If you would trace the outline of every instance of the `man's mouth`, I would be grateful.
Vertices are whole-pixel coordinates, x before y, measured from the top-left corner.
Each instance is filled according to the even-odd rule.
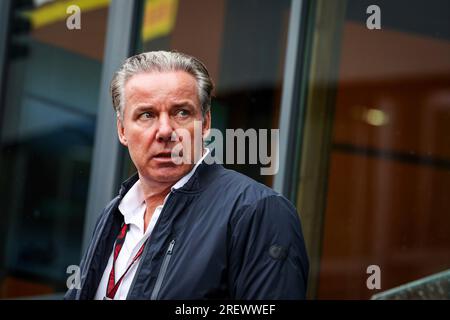
[[[159,162],[165,162],[163,163],[173,162],[173,158],[174,159],[181,157],[182,157],[182,153],[180,151],[180,154],[174,154],[170,151],[164,151],[159,153],[158,153],[153,156],[152,159]]]
[[[160,158],[162,159],[167,158],[171,158],[172,155],[170,151],[166,151],[168,152],[162,152],[157,154],[152,157],[155,158]]]

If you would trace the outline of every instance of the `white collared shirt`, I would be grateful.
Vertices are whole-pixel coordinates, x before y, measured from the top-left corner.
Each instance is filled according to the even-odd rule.
[[[146,204],[140,180],[138,180],[130,189],[126,194],[119,205],[119,211],[123,214],[125,224],[129,224],[129,228],[121,250],[116,260],[115,267],[115,281],[117,282],[130,264],[142,245],[148,238],[152,232],[169,195],[166,196],[162,205],[156,207],[144,234],[144,217],[146,210]],[[125,300],[137,270],[140,259],[140,257],[131,267],[123,279],[114,297],[115,300]],[[94,299],[101,300],[106,296],[109,275],[112,269],[113,257],[113,252],[109,259],[100,282]],[[179,189],[184,186],[194,173],[197,168],[207,155],[210,149],[205,148],[206,152],[189,173],[184,176],[176,183],[172,186],[171,190]]]

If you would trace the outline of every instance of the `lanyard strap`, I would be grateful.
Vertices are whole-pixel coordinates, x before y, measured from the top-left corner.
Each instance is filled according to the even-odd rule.
[[[129,224],[123,224],[122,228],[116,240],[114,248],[113,262],[108,281],[107,292],[106,297],[110,299],[114,299],[114,297],[124,277],[127,273],[131,267],[139,258],[141,256],[147,240],[144,242],[130,264],[122,275],[116,283],[115,280],[115,263],[124,243],[127,233],[129,229]]]

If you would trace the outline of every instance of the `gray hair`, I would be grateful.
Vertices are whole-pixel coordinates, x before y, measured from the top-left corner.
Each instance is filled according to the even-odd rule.
[[[196,79],[198,91],[198,96],[201,106],[202,114],[204,117],[210,109],[211,105],[211,96],[214,86],[212,81],[206,68],[202,62],[195,58],[186,54],[178,52],[158,51],[152,51],[139,54],[128,58],[121,67],[115,74],[111,82],[110,88],[114,110],[115,110],[118,117],[123,118],[123,114],[125,105],[125,86],[127,81],[133,76],[140,73],[153,72],[185,71],[190,74]]]

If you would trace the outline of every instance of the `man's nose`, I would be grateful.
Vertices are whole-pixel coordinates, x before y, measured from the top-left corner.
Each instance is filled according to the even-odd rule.
[[[170,120],[170,117],[166,114],[161,114],[159,118],[157,131],[156,136],[157,141],[160,142],[166,142],[171,141],[171,138],[174,132],[174,129]]]

